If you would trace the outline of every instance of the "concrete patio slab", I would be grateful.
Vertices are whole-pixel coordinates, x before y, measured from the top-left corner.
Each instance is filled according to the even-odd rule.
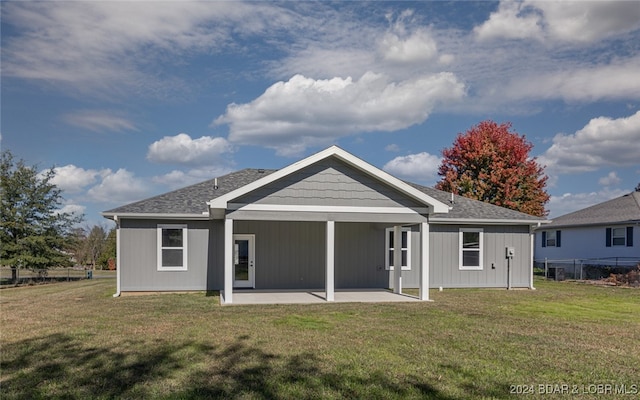
[[[325,299],[325,292],[321,290],[291,291],[249,290],[239,290],[233,291],[233,305],[266,304],[299,304],[328,303]],[[334,303],[357,302],[411,302],[420,301],[417,297],[400,294],[396,294],[390,291],[382,289],[368,289],[364,290],[336,290]],[[224,293],[221,293],[221,304],[226,305],[224,299]]]

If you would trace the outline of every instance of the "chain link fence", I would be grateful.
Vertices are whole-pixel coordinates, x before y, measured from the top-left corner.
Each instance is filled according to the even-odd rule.
[[[0,270],[0,287],[16,286],[58,282],[68,282],[86,279],[115,278],[115,271],[101,270],[89,270],[82,268],[62,268],[40,269],[2,267]]]
[[[608,258],[568,259],[538,259],[534,260],[534,267],[539,275],[544,274],[545,278],[561,281],[566,279],[581,280],[602,280],[618,274],[627,274],[640,268],[640,258],[628,257],[610,257]]]

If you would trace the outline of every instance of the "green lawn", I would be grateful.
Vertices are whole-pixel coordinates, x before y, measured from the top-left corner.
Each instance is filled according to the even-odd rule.
[[[283,398],[426,398],[449,399],[526,397],[593,398],[637,398],[640,390],[640,290],[561,282],[536,282],[537,291],[471,290],[431,291],[434,302],[417,303],[244,306],[220,307],[218,297],[200,294],[174,294],[113,298],[115,280],[104,279],[0,290],[1,315],[0,398],[233,398],[260,399]],[[579,393],[548,395],[550,391]],[[510,393],[531,391],[532,395]],[[627,395],[614,394],[625,390]]]

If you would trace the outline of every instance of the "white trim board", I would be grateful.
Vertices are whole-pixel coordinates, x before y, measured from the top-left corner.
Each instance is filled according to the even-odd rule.
[[[230,203],[228,209],[230,210],[253,211],[267,211],[290,212],[319,212],[336,213],[340,212],[349,213],[375,213],[398,214],[426,214],[430,210],[426,208],[386,207],[368,207],[346,206],[326,206],[304,205],[289,205],[255,204],[244,204]]]

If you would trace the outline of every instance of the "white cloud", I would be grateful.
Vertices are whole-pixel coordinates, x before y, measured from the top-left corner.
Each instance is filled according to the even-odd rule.
[[[505,39],[543,39],[549,41],[581,42],[585,43],[599,40],[632,31],[640,27],[640,8],[635,1],[521,1],[502,0],[499,5],[498,10],[490,15],[489,19],[482,24],[474,28],[474,32],[479,40]]]
[[[174,170],[166,174],[159,176],[152,177],[152,182],[164,185],[172,189],[176,189],[207,180],[229,173],[231,170],[225,167],[206,167],[193,169],[186,172],[178,170]]]
[[[551,196],[550,200],[547,206],[550,212],[549,218],[554,218],[609,200],[623,195],[628,193],[628,190],[615,189],[611,190],[605,187],[605,189],[597,192],[581,193],[568,193],[558,196]]]
[[[593,171],[608,166],[630,166],[639,164],[640,144],[640,110],[633,115],[625,118],[613,119],[605,117],[594,118],[582,129],[571,135],[557,134],[553,139],[553,144],[539,159],[540,163],[548,166],[550,170],[556,173],[565,173]]]
[[[294,155],[313,145],[325,144],[337,138],[360,132],[383,131],[394,131],[424,122],[435,107],[440,104],[458,101],[465,95],[464,85],[452,73],[442,73],[399,82],[390,82],[387,76],[368,72],[356,81],[337,77],[326,80],[317,80],[298,75],[285,82],[275,83],[251,103],[229,105],[225,114],[215,119],[214,124],[228,124],[230,128],[229,141],[234,143],[262,145],[276,150],[280,155]]]
[[[572,68],[564,68],[544,73],[533,72],[521,74],[511,79],[510,83],[500,92],[499,96],[508,99],[531,99],[535,100],[560,99],[567,101],[586,101],[591,102],[600,100],[623,99],[637,99],[640,92],[640,57],[616,60],[606,65],[596,65],[585,67],[576,66]]]
[[[501,1],[498,10],[490,15],[489,19],[481,25],[474,28],[474,32],[479,40],[508,39],[541,38],[540,15],[525,7],[521,2],[509,1]]]
[[[386,151],[394,152],[398,152],[400,149],[398,145],[396,144],[390,144],[384,147]]]
[[[142,199],[149,194],[150,188],[148,184],[142,180],[138,178],[131,172],[121,168],[114,172],[110,170],[105,171],[102,181],[88,190],[87,195],[90,200],[99,203],[127,203]]]
[[[545,25],[551,38],[575,42],[590,42],[634,30],[640,28],[640,7],[635,1],[528,1],[524,3],[541,10],[544,16]]]
[[[395,176],[420,182],[425,182],[432,183],[436,178],[438,169],[442,161],[440,157],[424,152],[416,154],[412,154],[405,156],[400,156],[395,158],[384,165],[383,170]]]
[[[3,39],[3,75],[44,81],[67,90],[71,89],[96,95],[126,95],[132,93],[167,97],[174,89],[186,90],[183,78],[159,73],[165,64],[182,60],[182,56],[188,57],[198,52],[210,52],[229,46],[234,35],[256,35],[270,28],[276,30],[286,26],[293,28],[304,23],[286,8],[264,4],[246,4],[234,2],[12,2],[2,5],[3,25],[15,27],[17,33]]]
[[[72,125],[97,132],[108,131],[115,131],[138,130],[135,124],[126,118],[107,111],[95,111],[79,111],[67,114],[63,116],[63,120],[69,124]]]
[[[406,63],[423,62],[434,58],[437,54],[437,46],[435,41],[426,30],[417,30],[407,37],[403,37],[394,32],[388,32],[382,38],[379,44],[379,50],[384,59],[394,62]]]
[[[158,163],[168,163],[190,165],[213,165],[226,162],[222,157],[226,154],[232,152],[232,147],[226,139],[219,137],[215,137],[204,136],[197,139],[192,139],[187,133],[181,133],[175,136],[167,136],[151,144],[148,149],[147,160]]]
[[[618,185],[621,181],[621,180],[617,175],[615,171],[611,171],[607,176],[603,177],[601,177],[598,181],[599,184],[603,186],[611,186]]]
[[[70,193],[77,193],[82,191],[86,187],[96,182],[99,176],[105,173],[106,170],[83,169],[72,164],[54,168],[55,175],[51,180],[51,182],[64,191]]]

